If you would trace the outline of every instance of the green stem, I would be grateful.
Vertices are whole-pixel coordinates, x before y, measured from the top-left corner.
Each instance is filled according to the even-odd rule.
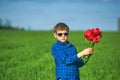
[[[92,55],[92,54],[89,55],[84,57],[84,62],[87,63]],[[96,43],[89,41],[88,44],[89,47],[94,47],[94,44]],[[87,57],[87,58],[86,59],[86,57]]]

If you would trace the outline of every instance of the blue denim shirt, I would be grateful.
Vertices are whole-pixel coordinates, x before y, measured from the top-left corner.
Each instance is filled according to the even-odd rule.
[[[77,55],[77,51],[75,47],[74,48],[74,44],[73,46],[68,40],[67,43],[68,44],[62,43],[64,42],[57,41],[52,47],[52,54],[54,58],[56,67],[56,79],[60,79],[59,78],[62,80],[77,80],[81,79],[79,77],[79,67],[83,66],[84,64],[84,60],[83,62],[82,58],[78,58]]]

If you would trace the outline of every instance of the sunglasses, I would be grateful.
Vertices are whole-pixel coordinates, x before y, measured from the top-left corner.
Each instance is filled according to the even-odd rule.
[[[68,36],[68,33],[58,33],[56,34],[60,37],[63,36],[61,35]]]

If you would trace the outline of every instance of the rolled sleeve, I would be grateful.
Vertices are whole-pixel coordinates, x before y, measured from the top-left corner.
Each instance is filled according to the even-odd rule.
[[[82,67],[84,64],[84,60],[82,58],[78,58],[77,61],[77,65],[78,67]]]

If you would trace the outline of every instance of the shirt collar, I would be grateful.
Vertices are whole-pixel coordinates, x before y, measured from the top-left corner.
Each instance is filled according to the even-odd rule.
[[[67,43],[67,44],[58,40],[57,39],[57,44],[64,45],[68,46],[68,47],[72,45],[68,40]]]

